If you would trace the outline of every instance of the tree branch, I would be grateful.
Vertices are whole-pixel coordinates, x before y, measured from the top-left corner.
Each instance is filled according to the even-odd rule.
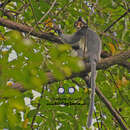
[[[48,15],[53,8],[56,2],[56,0],[54,0],[51,6],[47,12],[45,14],[39,21],[38,24],[41,23],[44,18]]]
[[[61,43],[59,44],[63,43],[60,38],[54,35],[48,33],[42,32],[36,32],[33,27],[29,26],[14,22],[13,21],[1,18],[0,19],[0,25],[1,25],[10,29],[16,30],[21,32],[28,33],[34,36],[44,39],[54,42]],[[112,55],[107,53],[108,52],[102,51],[101,57],[105,58],[107,57]],[[79,47],[78,45],[76,49],[76,46],[72,46],[72,48],[76,50],[77,49],[79,49]],[[9,12],[8,11],[6,15],[9,15],[9,17],[14,17],[13,16],[13,15],[11,16]]]
[[[8,28],[11,29],[26,33],[32,32],[30,34],[37,37],[48,40],[53,42],[62,43],[63,43],[60,39],[60,38],[52,34],[47,33],[43,32],[36,32],[33,27],[29,26],[14,22],[10,20],[5,19],[0,17],[0,25]]]
[[[97,65],[96,69],[98,70],[103,69],[107,69],[107,68],[117,64],[120,65],[124,62],[124,63],[126,62],[129,57],[130,59],[130,50],[122,52],[120,54],[113,56],[111,56],[100,61]],[[68,79],[76,77],[82,77],[86,76],[86,74],[90,72],[91,68],[90,70],[90,64],[86,63],[85,66],[85,70],[82,71],[78,73],[73,73],[70,77],[66,77],[66,79]],[[48,83],[56,82],[57,81],[51,72],[47,72],[46,74],[48,78]]]
[[[125,125],[125,121],[124,123],[123,120],[119,114],[117,112],[112,106],[112,105],[109,101],[108,99],[107,101],[107,99],[102,93],[98,87],[96,87],[96,93],[103,102],[107,107],[112,115],[114,116],[120,125],[123,129],[124,130],[128,130],[128,128],[126,124]]]
[[[40,104],[41,106],[40,102],[38,102],[36,109],[36,111],[32,119],[31,125],[31,129],[34,130],[34,126],[33,126],[38,112],[40,108]],[[40,100],[39,101],[43,98],[44,89],[44,85],[43,85],[41,93]]]
[[[102,60],[97,64],[97,68],[96,69],[98,70],[103,69],[107,69],[107,68],[117,64],[118,65],[123,65],[120,63],[124,63],[126,62],[129,57],[130,59],[130,50],[128,51],[126,51],[114,56],[111,56]],[[70,79],[77,77],[85,77],[88,72],[89,74],[90,70],[90,64],[86,63],[85,66],[85,70],[82,71],[78,73],[71,73],[73,74],[69,77],[64,78],[66,79],[68,79],[72,78]],[[56,79],[51,72],[47,72],[46,75],[48,79],[48,82],[46,84],[55,82],[60,81]],[[19,86],[16,84],[16,86],[11,87],[14,88],[20,91],[23,92],[26,91],[28,91],[22,87],[21,88],[20,86],[20,89]],[[0,71],[1,73],[1,68],[2,68],[0,65]],[[22,88],[22,91],[21,90],[21,89]]]
[[[106,32],[115,24],[122,18],[126,16],[130,11],[129,9],[128,11],[127,11],[117,19],[109,26],[103,31]]]

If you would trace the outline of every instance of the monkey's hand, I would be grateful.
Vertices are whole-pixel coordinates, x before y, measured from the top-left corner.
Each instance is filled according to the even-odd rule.
[[[58,33],[58,35],[61,35],[62,33],[62,31],[58,25],[54,24],[53,28],[56,33]]]

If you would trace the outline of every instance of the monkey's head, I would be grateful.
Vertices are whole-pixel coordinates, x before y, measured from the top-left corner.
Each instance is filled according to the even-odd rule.
[[[83,27],[88,27],[88,22],[86,22],[81,18],[83,17],[79,17],[77,21],[75,21],[74,26],[77,30],[79,30]]]

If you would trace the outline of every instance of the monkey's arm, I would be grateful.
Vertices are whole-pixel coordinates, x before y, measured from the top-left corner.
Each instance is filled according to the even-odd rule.
[[[82,28],[74,33],[74,34],[69,35],[67,34],[63,34],[61,30],[59,29],[58,29],[55,31],[59,33],[58,34],[62,39],[64,43],[66,43],[73,44],[79,42],[77,41],[81,41],[79,40],[84,36],[86,32],[86,28],[84,28],[86,27]]]
[[[71,35],[65,34],[63,34],[63,33],[59,35],[62,39],[64,43],[66,43],[73,44],[78,42],[78,40],[79,42],[82,36],[80,33],[77,32]]]

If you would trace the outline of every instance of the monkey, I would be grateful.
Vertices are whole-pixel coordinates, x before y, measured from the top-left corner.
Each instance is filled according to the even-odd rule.
[[[79,47],[78,53],[81,57],[82,54],[82,57],[84,52],[86,56],[84,57],[87,57],[90,63],[91,69],[91,77],[90,82],[91,80],[91,87],[92,91],[91,92],[91,96],[89,108],[89,112],[87,122],[87,126],[88,128],[91,127],[92,123],[92,119],[94,108],[95,89],[96,85],[95,81],[96,79],[96,63],[100,61],[101,49],[101,41],[99,37],[96,32],[92,30],[88,27],[88,23],[85,22],[82,18],[83,17],[79,17],[77,21],[74,23],[74,27],[76,27],[77,31],[73,34],[70,35],[66,34],[65,34],[59,29],[55,30],[57,31],[59,36],[60,36],[64,43],[68,43],[72,45],[78,43],[80,48]],[[84,47],[81,47],[80,44],[84,44]],[[83,42],[85,43],[80,43],[79,41]],[[86,48],[86,52],[85,50]]]

